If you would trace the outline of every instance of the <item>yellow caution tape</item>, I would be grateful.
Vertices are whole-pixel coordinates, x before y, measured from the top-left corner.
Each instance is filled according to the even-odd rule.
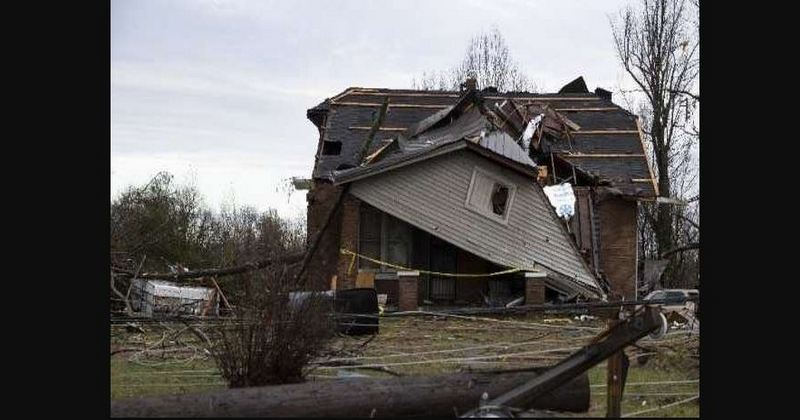
[[[348,273],[351,274],[353,269],[356,257],[378,264],[405,271],[417,271],[421,273],[425,273],[439,276],[452,277],[488,277],[497,276],[524,271],[536,271],[532,269],[514,268],[491,273],[480,274],[464,273],[450,273],[426,270],[411,268],[371,258],[343,248],[340,250],[343,255],[348,255],[353,256],[348,269]]]

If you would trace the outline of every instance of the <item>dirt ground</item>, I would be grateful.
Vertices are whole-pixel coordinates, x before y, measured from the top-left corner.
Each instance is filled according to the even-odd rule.
[[[380,333],[375,336],[337,338],[332,344],[331,354],[319,360],[309,370],[308,380],[329,380],[349,376],[389,377],[395,375],[429,375],[469,371],[519,368],[550,365],[567,356],[585,344],[606,327],[603,321],[581,321],[569,316],[549,317],[536,316],[455,318],[448,317],[414,316],[380,319]],[[190,393],[226,388],[213,362],[193,335],[181,332],[182,325],[144,325],[144,333],[131,331],[123,326],[112,326],[112,352],[120,351],[111,356],[111,399],[152,395]],[[657,341],[647,337],[625,350],[631,361],[622,406],[622,415],[670,417],[699,417],[699,336],[684,330],[675,330]],[[586,415],[600,417],[605,415],[606,397],[605,393],[606,365],[602,363],[589,371],[591,390],[591,409]]]

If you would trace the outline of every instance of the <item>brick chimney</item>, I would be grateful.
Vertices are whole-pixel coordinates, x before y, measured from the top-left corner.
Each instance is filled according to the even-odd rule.
[[[595,89],[595,94],[599,97],[606,100],[611,101],[612,99],[612,92],[598,87],[598,88]]]
[[[475,90],[477,87],[477,79],[474,77],[470,77],[465,80],[466,81],[459,86],[461,86],[462,90]]]

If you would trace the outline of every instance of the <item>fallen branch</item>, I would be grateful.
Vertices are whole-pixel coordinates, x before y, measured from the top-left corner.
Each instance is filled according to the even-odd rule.
[[[678,215],[678,217],[684,220],[689,223],[698,230],[700,230],[700,225],[690,219],[682,215]]]
[[[128,300],[125,295],[124,295],[116,288],[115,283],[115,276],[112,268],[112,272],[110,274],[110,286],[112,291],[125,303],[126,309],[126,313],[130,316],[133,312],[133,311]]]
[[[110,354],[112,356],[116,354],[127,352],[132,352],[145,350],[142,348],[122,348],[111,351]]]
[[[665,258],[670,255],[683,252],[688,250],[699,249],[700,247],[699,242],[694,242],[686,245],[674,248],[667,251],[661,254],[659,258]]]
[[[283,263],[293,264],[303,259],[304,254],[298,253],[282,257],[271,258],[245,264],[238,266],[219,269],[219,268],[190,271],[179,273],[143,273],[137,278],[146,279],[172,280],[178,281],[203,277],[214,276],[218,277],[232,275],[265,268],[274,264]],[[112,272],[115,272],[119,275],[135,276],[137,273],[118,267],[112,267]]]

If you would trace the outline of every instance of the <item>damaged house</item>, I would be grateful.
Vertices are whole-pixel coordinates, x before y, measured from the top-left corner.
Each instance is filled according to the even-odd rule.
[[[658,192],[645,152],[637,117],[611,102],[612,93],[599,89],[590,93],[581,77],[554,94],[499,93],[493,87],[477,91],[474,80],[468,80],[459,92],[350,88],[307,111],[307,116],[320,131],[314,169],[308,192],[308,236],[312,239],[326,223],[330,211],[334,213],[308,268],[309,278],[316,289],[370,287],[388,295],[389,304],[406,311],[424,304],[463,305],[505,302],[524,295],[526,304],[579,299],[603,299],[611,294],[633,300],[636,296],[637,262],[637,206],[639,201],[656,199]],[[556,194],[565,205],[555,209]]]

